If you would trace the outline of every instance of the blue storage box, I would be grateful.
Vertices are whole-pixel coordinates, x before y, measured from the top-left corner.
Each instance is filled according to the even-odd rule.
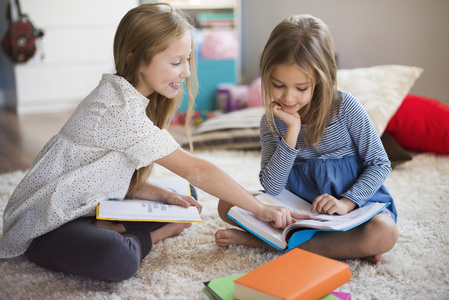
[[[209,111],[217,109],[216,94],[217,86],[222,83],[228,83],[237,84],[236,66],[236,59],[221,60],[197,59],[197,71],[199,87],[197,98],[195,100],[195,110],[207,110]],[[188,97],[187,93],[184,93],[184,99],[179,111],[186,111],[188,107]]]

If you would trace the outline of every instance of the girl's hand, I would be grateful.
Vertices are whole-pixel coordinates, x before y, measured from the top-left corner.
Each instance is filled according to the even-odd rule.
[[[332,196],[327,194],[322,194],[316,198],[313,202],[311,211],[312,213],[317,212],[321,214],[326,214],[330,215],[335,214],[344,215],[351,211],[356,207],[355,203],[346,198],[342,198],[339,200]]]
[[[136,191],[131,195],[131,199],[144,199],[157,201],[168,204],[178,205],[183,207],[196,206],[200,214],[203,208],[193,197],[172,192],[166,189],[154,184],[147,182],[143,187]]]
[[[272,101],[274,102],[271,102],[270,107],[274,115],[275,115],[283,121],[288,127],[293,126],[301,128],[301,119],[299,113],[296,111],[292,112],[288,112],[284,111],[280,105],[276,102]]]
[[[274,114],[282,120],[287,126],[287,130],[284,139],[285,141],[290,147],[295,148],[297,142],[298,136],[301,130],[301,119],[299,113],[295,111],[291,113],[284,111],[278,103],[272,102],[270,106]]]
[[[192,197],[191,196],[183,195],[175,193],[170,193],[170,195],[161,202],[168,204],[178,205],[187,208],[190,206],[195,206],[198,210],[200,214],[202,210],[202,205]]]
[[[268,222],[274,227],[282,229],[291,224],[296,222],[295,218],[296,219],[311,219],[312,217],[311,215],[301,214],[291,211],[287,208],[283,207],[264,205],[260,214],[256,216],[263,221]]]

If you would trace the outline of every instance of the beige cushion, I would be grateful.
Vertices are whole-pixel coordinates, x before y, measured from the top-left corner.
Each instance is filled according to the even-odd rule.
[[[351,93],[359,100],[364,107],[372,121],[380,137],[385,129],[389,121],[395,113],[421,73],[423,72],[423,68],[398,65],[381,65],[367,68],[343,69],[337,71],[337,84],[340,89]]]

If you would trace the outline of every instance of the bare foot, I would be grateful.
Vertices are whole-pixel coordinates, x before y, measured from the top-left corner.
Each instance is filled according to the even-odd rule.
[[[372,264],[376,264],[382,261],[382,259],[381,254],[379,254],[375,255],[362,258]]]
[[[190,227],[193,225],[190,223],[168,223],[162,227],[152,232],[151,231],[151,235],[152,243],[155,244],[160,241],[165,239],[176,235],[180,233],[185,229]]]
[[[215,233],[215,238],[216,244],[220,247],[226,247],[232,245],[243,245],[251,247],[257,247],[272,248],[270,246],[250,233],[242,230],[231,228],[233,229],[220,230]]]
[[[106,220],[95,220],[94,225],[98,227],[114,231],[121,234],[122,233],[126,232],[126,230],[123,224]]]

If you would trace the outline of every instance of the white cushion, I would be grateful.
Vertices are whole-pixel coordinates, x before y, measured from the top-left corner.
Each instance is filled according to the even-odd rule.
[[[381,65],[365,68],[343,69],[337,71],[337,84],[340,89],[351,93],[359,100],[367,112],[380,136],[382,135],[388,123],[397,110],[417,79],[423,71],[423,68],[398,65]]]

